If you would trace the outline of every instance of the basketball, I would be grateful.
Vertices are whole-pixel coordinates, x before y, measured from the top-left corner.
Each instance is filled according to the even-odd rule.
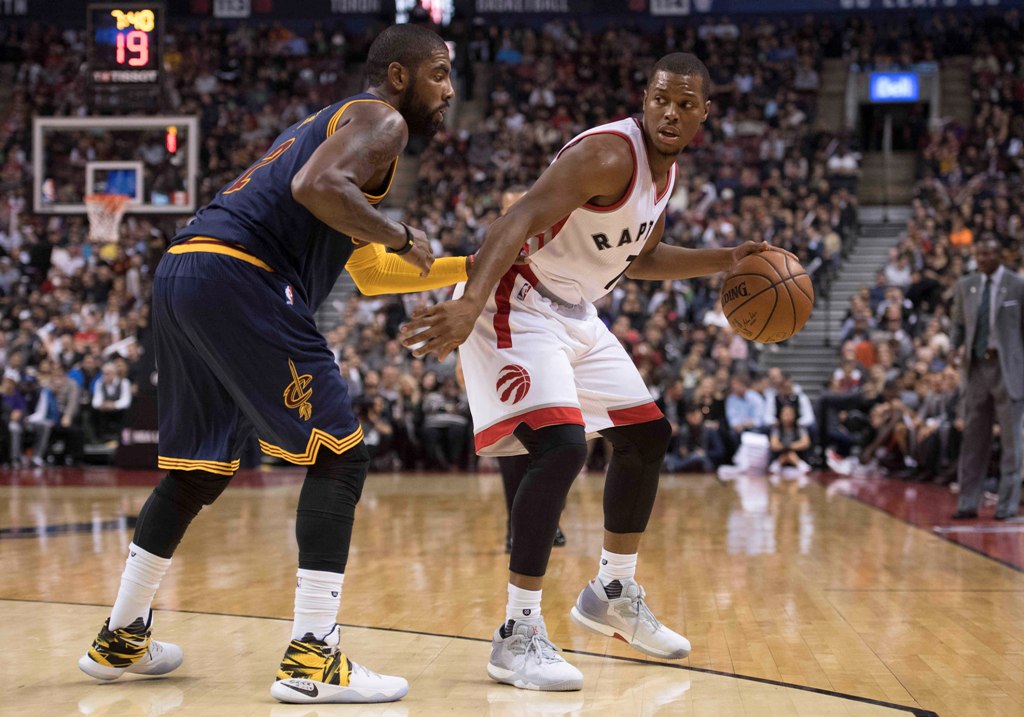
[[[801,330],[809,319],[814,304],[814,293],[811,278],[799,263],[781,251],[767,251],[746,256],[725,279],[721,294],[722,309],[731,326],[744,338],[761,343],[774,343],[787,340]]]

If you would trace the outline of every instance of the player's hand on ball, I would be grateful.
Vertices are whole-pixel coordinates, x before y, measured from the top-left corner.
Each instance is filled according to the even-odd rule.
[[[734,265],[749,255],[767,251],[781,252],[799,263],[798,258],[790,252],[780,248],[771,245],[766,242],[747,241],[732,249],[732,260]]]
[[[464,300],[453,300],[434,306],[417,309],[413,314],[412,320],[401,328],[400,333],[402,344],[411,349],[414,356],[418,357],[433,354],[441,361],[466,340],[472,330],[480,311]]]
[[[400,254],[401,258],[415,267],[420,270],[420,277],[422,278],[427,276],[434,261],[430,242],[426,235],[422,230],[411,227],[407,227],[413,239],[413,248],[404,254]]]

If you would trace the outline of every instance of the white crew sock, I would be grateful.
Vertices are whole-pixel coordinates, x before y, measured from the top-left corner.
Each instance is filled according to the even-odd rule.
[[[529,590],[520,588],[508,583],[508,600],[506,608],[506,621],[528,618],[533,619],[541,616],[541,604],[542,590]]]
[[[128,626],[137,618],[142,617],[144,622],[148,621],[150,607],[156,592],[164,575],[171,564],[171,559],[160,557],[142,549],[133,543],[129,544],[129,553],[121,579],[120,587],[110,616],[109,625],[110,630]]]
[[[602,584],[606,586],[614,580],[634,579],[638,555],[636,553],[630,554],[618,554],[602,549],[598,577]]]
[[[312,633],[316,639],[322,639],[334,629],[340,604],[344,574],[322,571],[299,569],[296,574],[297,579],[294,602],[294,619],[291,639],[301,639],[308,633]]]

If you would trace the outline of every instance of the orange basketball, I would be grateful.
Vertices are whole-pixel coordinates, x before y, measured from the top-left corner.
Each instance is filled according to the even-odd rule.
[[[811,278],[797,261],[778,251],[767,251],[746,256],[725,279],[721,294],[723,311],[731,326],[744,338],[761,343],[774,343],[786,340],[801,330],[809,318],[813,307],[814,293]]]

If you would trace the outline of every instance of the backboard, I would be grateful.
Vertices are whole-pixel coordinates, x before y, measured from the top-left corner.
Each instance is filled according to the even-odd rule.
[[[195,211],[199,146],[198,119],[191,116],[132,116],[125,117],[38,117],[33,120],[33,199],[35,211],[44,214],[82,214],[86,212],[84,196],[93,193],[125,194],[132,197],[126,212],[132,214],[189,214]]]

